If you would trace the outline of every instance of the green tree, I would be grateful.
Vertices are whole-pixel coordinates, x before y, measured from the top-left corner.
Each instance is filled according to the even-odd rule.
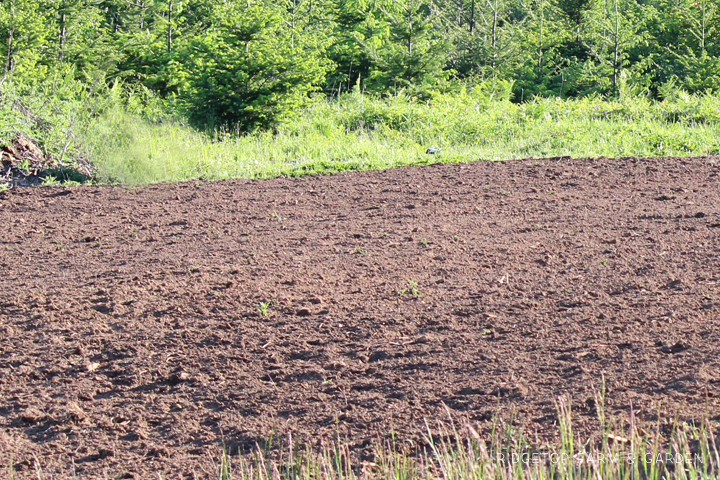
[[[50,36],[49,43],[52,47],[52,57],[45,60],[50,64],[57,62],[73,67],[81,76],[96,79],[101,79],[115,74],[116,65],[120,57],[120,53],[113,43],[103,11],[94,3],[81,0],[53,0],[54,13],[52,22],[48,25],[55,34]]]
[[[113,24],[114,38],[115,44],[122,55],[119,66],[121,76],[131,82],[139,82],[164,96],[177,94],[184,86],[184,75],[182,63],[182,53],[190,42],[209,28],[210,0],[122,0],[125,2],[107,22]]]
[[[650,32],[657,40],[658,49],[652,52],[660,71],[655,80],[660,83],[671,81],[679,87],[691,92],[720,89],[720,42],[718,42],[718,33],[720,29],[720,16],[717,2],[708,0],[682,0],[675,2],[658,4],[652,12]]]
[[[226,1],[216,5],[212,13],[212,24],[208,31],[191,41],[177,60],[188,67],[184,73],[188,81],[188,88],[180,93],[189,107],[192,119],[196,124],[211,128],[224,127],[243,130],[271,126],[310,102],[309,94],[318,89],[324,80],[328,65],[323,56],[325,47],[309,32],[295,26],[288,29],[287,22],[291,20],[287,11],[273,2],[257,0],[248,0],[242,3]]]
[[[47,28],[49,22],[48,13],[52,13],[43,2],[28,0],[5,0],[0,5],[0,52],[3,64],[3,78],[14,76],[31,81],[34,74],[38,78],[42,78],[47,70],[39,67],[43,58],[43,49],[47,42],[47,38],[50,32]]]
[[[632,51],[648,40],[643,20],[643,7],[634,0],[595,0],[592,8],[587,11],[586,30],[583,40],[592,57],[584,64],[584,78],[598,87],[593,89],[589,84],[589,90],[620,96],[627,79],[639,77],[647,67],[647,63],[640,60],[649,60],[649,56],[643,59],[637,58],[631,61]]]
[[[573,35],[569,28],[563,11],[559,8],[556,0],[530,0],[521,4],[518,14],[523,16],[524,20],[521,38],[521,47],[516,60],[518,67],[513,72],[517,80],[514,86],[516,100],[526,100],[536,95],[541,96],[561,96],[565,85],[563,70],[566,65],[565,59],[562,54],[562,48]]]
[[[448,77],[448,72],[444,71],[449,43],[442,33],[440,19],[434,3],[423,0],[388,0],[377,2],[367,25],[372,32],[371,38],[358,38],[370,58],[374,63],[368,83],[371,88],[382,91],[394,90],[411,87],[421,88],[433,86],[443,82]]]
[[[464,16],[457,14],[453,15],[454,19],[467,18],[464,22],[453,21],[455,31],[454,40],[455,46],[452,66],[460,76],[479,75],[485,78],[508,78],[517,66],[517,61],[522,40],[524,19],[516,19],[513,15],[512,4],[507,0],[483,0],[479,3],[473,1]]]
[[[371,37],[373,33],[371,26],[374,20],[369,20],[373,8],[367,0],[330,0],[327,4],[331,11],[331,15],[328,21],[331,31],[326,55],[332,64],[332,68],[327,77],[326,91],[333,94],[349,91],[360,79],[368,79],[374,64],[362,42]]]

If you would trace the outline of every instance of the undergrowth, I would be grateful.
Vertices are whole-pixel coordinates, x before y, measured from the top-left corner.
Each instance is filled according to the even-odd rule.
[[[357,91],[340,97],[320,100],[272,132],[258,132],[242,135],[229,132],[201,133],[178,121],[152,122],[118,108],[110,110],[89,128],[88,142],[95,163],[104,178],[125,183],[167,182],[195,179],[259,178],[387,168],[405,165],[568,156],[572,157],[679,156],[716,155],[720,153],[720,96],[677,94],[658,102],[639,96],[614,102],[596,97],[570,100],[538,99],[522,104],[510,102],[510,85],[491,88],[483,84],[440,95],[425,103],[402,94],[385,98],[372,97]],[[435,149],[437,154],[427,154],[428,149]]]
[[[482,434],[467,421],[459,424],[449,420],[428,428],[424,438],[425,446],[411,452],[398,447],[393,441],[375,445],[371,461],[353,462],[353,454],[350,448],[340,442],[322,449],[298,448],[290,436],[286,442],[278,442],[275,450],[259,447],[251,454],[235,458],[223,450],[215,467],[220,480],[320,480],[370,479],[521,480],[605,480],[718,479],[720,460],[715,429],[709,420],[697,425],[683,423],[644,425],[631,413],[629,421],[609,423],[602,408],[598,409],[599,431],[583,439],[573,431],[570,402],[561,396],[557,404],[559,441],[553,445],[538,446],[532,442],[513,424],[496,421],[489,434]]]
[[[201,179],[259,178],[387,168],[405,165],[528,158],[564,157],[687,156],[720,154],[720,94],[691,95],[678,90],[665,92],[662,102],[641,96],[625,96],[621,101],[592,97],[573,99],[538,98],[519,104],[511,102],[511,82],[483,82],[465,85],[423,101],[402,93],[382,98],[365,94],[359,89],[335,98],[321,98],[271,131],[257,131],[246,134],[225,131],[201,132],[188,125],[181,109],[170,100],[159,100],[149,89],[125,87],[120,81],[90,87],[60,73],[49,81],[35,85],[0,85],[0,145],[7,145],[18,132],[38,142],[63,171],[87,160],[95,167],[96,181],[133,184]]]

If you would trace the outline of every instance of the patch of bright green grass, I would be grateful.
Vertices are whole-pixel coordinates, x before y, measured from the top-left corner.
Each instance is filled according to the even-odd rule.
[[[641,96],[613,102],[593,97],[573,100],[539,99],[519,105],[477,87],[448,94],[439,94],[430,101],[421,101],[401,95],[381,100],[355,92],[336,99],[321,100],[280,126],[275,133],[261,132],[237,136],[222,132],[211,136],[197,131],[179,121],[153,123],[118,108],[111,109],[90,126],[86,140],[94,162],[104,179],[127,183],[169,182],[196,179],[259,178],[385,168],[441,162],[457,162],[567,156],[576,157],[675,156],[720,155],[720,97],[708,95],[697,96],[680,93],[663,101],[653,101]],[[427,148],[441,149],[438,154],[427,155]]]

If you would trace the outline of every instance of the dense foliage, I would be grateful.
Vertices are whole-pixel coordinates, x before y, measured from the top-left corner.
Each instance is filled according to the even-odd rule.
[[[333,96],[359,86],[364,91],[390,95],[402,90],[423,99],[455,87],[455,79],[495,79],[513,82],[513,101],[520,102],[535,97],[577,97],[598,94],[618,99],[627,94],[663,97],[668,90],[682,89],[691,93],[720,88],[720,16],[717,0],[284,0],[280,2],[267,0],[4,0],[0,5],[0,37],[1,81],[29,90],[62,72],[91,90],[110,86],[116,82],[154,92],[188,115],[196,125],[244,130],[272,126],[309,102],[315,92]]]

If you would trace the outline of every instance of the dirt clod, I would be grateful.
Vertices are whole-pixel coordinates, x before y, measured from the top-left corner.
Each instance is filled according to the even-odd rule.
[[[24,422],[32,424],[37,423],[43,420],[47,416],[38,409],[33,407],[27,407],[20,415],[20,419]]]
[[[681,352],[689,349],[689,346],[681,342],[678,342],[670,346],[664,344],[660,349],[661,353],[672,354]]]

